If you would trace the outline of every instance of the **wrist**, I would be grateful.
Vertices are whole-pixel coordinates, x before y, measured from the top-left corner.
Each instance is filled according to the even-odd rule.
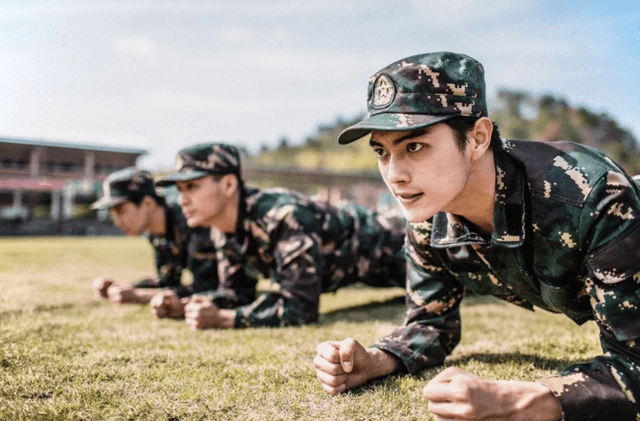
[[[172,308],[173,317],[178,318],[184,318],[185,316],[185,308],[186,304],[182,300],[178,300],[176,305]]]
[[[371,361],[369,379],[385,376],[396,372],[400,370],[401,366],[400,360],[391,354],[378,348],[368,348],[367,351]]]
[[[514,419],[525,419],[533,421],[560,421],[563,417],[561,407],[557,399],[550,389],[543,384],[538,382],[512,381],[497,381],[497,383],[502,383],[502,388],[506,393],[515,395],[512,401],[515,405],[513,413]]]
[[[219,309],[217,327],[220,328],[230,329],[235,327],[235,323],[236,311],[227,309]]]
[[[138,288],[133,288],[132,291],[133,300],[138,304],[149,304],[152,298],[157,292],[157,290]]]

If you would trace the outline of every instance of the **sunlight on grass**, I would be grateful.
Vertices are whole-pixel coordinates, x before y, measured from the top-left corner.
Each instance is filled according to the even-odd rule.
[[[322,295],[320,323],[298,328],[190,331],[184,321],[154,319],[147,306],[115,306],[95,297],[89,284],[94,276],[103,275],[129,281],[154,273],[151,248],[144,238],[81,238],[0,239],[0,420],[156,419],[169,420],[204,419],[241,420],[385,420],[430,419],[420,390],[441,368],[426,370],[415,376],[394,375],[339,396],[329,396],[319,388],[312,366],[316,343],[351,336],[368,345],[404,320],[403,290],[398,288],[376,289],[358,286]],[[552,374],[571,363],[587,360],[600,352],[594,323],[578,328],[566,318],[541,311],[531,312],[489,298],[467,297],[463,306],[463,340],[446,362],[486,377],[531,380]],[[278,287],[264,280],[258,286],[263,291]]]

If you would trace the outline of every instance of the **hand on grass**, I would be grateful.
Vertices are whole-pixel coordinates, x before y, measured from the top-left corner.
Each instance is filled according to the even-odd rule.
[[[544,421],[558,421],[562,419],[562,413],[561,408],[556,398],[547,387],[539,383],[520,381],[496,381],[486,380],[456,367],[449,367],[432,379],[423,389],[423,395],[429,400],[428,407],[437,421],[462,420],[502,421],[513,420]]]
[[[191,329],[196,330],[208,328],[222,327],[221,325],[220,314],[221,310],[208,298],[202,296],[194,295],[185,307],[185,318]]]
[[[114,283],[107,288],[107,299],[112,303],[120,305],[120,304],[141,303],[137,296],[135,286],[128,284],[122,284]]]
[[[340,341],[329,341],[318,344],[316,349],[317,353],[313,362],[317,377],[324,391],[330,394],[335,394],[343,392],[348,389],[356,387],[374,378],[389,374],[397,370],[398,361],[390,354],[375,348],[366,349],[357,341],[351,338]]]
[[[95,277],[92,282],[92,287],[98,296],[102,298],[108,298],[107,289],[116,282],[112,279],[103,277]]]
[[[156,294],[151,298],[150,305],[152,311],[155,316],[159,318],[184,318],[184,308],[188,299],[180,299],[174,291],[170,290],[166,290]]]

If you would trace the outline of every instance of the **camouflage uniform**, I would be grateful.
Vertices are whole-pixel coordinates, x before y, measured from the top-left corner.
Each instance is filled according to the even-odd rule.
[[[425,223],[409,224],[407,239],[407,310],[404,325],[374,345],[398,357],[410,373],[441,364],[460,340],[460,303],[466,290],[483,295],[492,295],[531,310],[536,307],[564,314],[579,324],[594,319],[600,330],[600,339],[604,354],[587,363],[570,366],[555,377],[541,380],[558,398],[565,420],[640,420],[640,210],[640,190],[630,177],[606,156],[588,147],[566,142],[503,141],[503,148],[494,149],[496,175],[493,231],[490,236],[481,233],[463,218],[447,213],[439,213]],[[341,143],[348,143],[365,135],[372,129],[406,130],[429,125],[426,116],[441,122],[438,115],[416,116],[416,125],[401,116],[403,112],[420,110],[421,105],[409,104],[405,92],[423,83],[419,89],[428,93],[433,83],[464,95],[464,88],[475,88],[473,106],[441,111],[445,115],[486,115],[486,105],[468,114],[484,98],[484,81],[478,82],[476,75],[483,70],[479,62],[460,73],[454,67],[469,57],[447,53],[434,53],[429,55],[410,57],[385,68],[371,80],[374,85],[383,75],[392,81],[394,93],[386,94],[393,110],[389,116],[375,107],[374,100],[385,102],[384,92],[370,96],[369,109],[375,121],[368,125],[367,119],[341,135]],[[438,95],[434,95],[424,107],[437,108]],[[441,104],[465,103],[448,96]],[[437,114],[424,108],[424,114]]]
[[[439,213],[427,222],[409,225],[407,251],[408,259],[407,312],[404,326],[379,341],[376,346],[398,356],[411,374],[441,363],[460,341],[460,321],[459,308],[465,289],[481,295],[492,295],[531,310],[536,306],[550,311],[563,313],[580,325],[588,320],[596,320],[605,354],[589,363],[568,368],[559,377],[543,380],[559,398],[566,420],[606,419],[615,413],[621,419],[636,419],[637,409],[636,396],[640,399],[640,345],[635,342],[640,335],[640,296],[636,276],[640,275],[640,198],[638,188],[623,171],[595,150],[575,144],[509,141],[504,152],[497,152],[495,156],[497,175],[493,233],[489,239],[478,233],[466,221],[451,214]]]
[[[218,283],[216,251],[211,241],[209,228],[201,227],[193,229],[188,226],[180,208],[177,204],[164,204],[165,214],[166,230],[164,235],[156,234],[147,234],[148,239],[154,249],[157,278],[144,278],[134,285],[138,288],[171,288],[176,290],[178,296],[183,297],[188,296],[196,292],[216,290]],[[193,274],[193,285],[181,285],[182,272],[185,268]]]
[[[406,264],[402,249],[406,226],[403,218],[383,216],[355,204],[343,204],[337,207],[294,191],[283,189],[257,189],[244,187],[240,182],[241,194],[236,232],[231,235],[212,230],[215,247],[218,251],[220,289],[207,293],[219,307],[236,308],[235,327],[298,325],[317,321],[320,294],[360,281],[372,286],[404,286]],[[158,181],[157,185],[167,185],[179,180],[201,177],[209,173],[214,174],[234,173],[241,182],[238,151],[229,145],[207,144],[185,149],[178,156],[176,172]],[[280,292],[268,292],[255,299],[256,280],[259,276],[268,277],[280,285]]]
[[[332,206],[327,202],[314,199],[294,191],[283,189],[246,189],[241,219],[234,239],[223,235],[214,235],[214,243],[219,252],[221,290],[216,297],[236,296],[250,287],[256,273],[269,278],[280,285],[281,292],[267,292],[252,303],[236,308],[235,327],[300,325],[317,321],[320,294],[357,282],[379,287],[404,286],[405,274],[405,260],[402,251],[405,227],[404,219],[397,217],[384,217],[354,204],[344,204],[339,207]]]
[[[139,281],[134,286],[138,288],[174,288],[180,297],[191,295],[195,292],[216,289],[218,284],[216,253],[210,238],[210,228],[191,229],[187,224],[180,208],[177,204],[169,204],[156,193],[154,184],[150,173],[131,167],[110,174],[103,183],[103,197],[92,205],[92,209],[107,209],[131,200],[138,200],[145,196],[156,198],[163,208],[165,213],[165,234],[148,234],[148,238],[154,250],[158,278],[146,278]],[[190,270],[193,276],[193,284],[187,286],[181,285],[181,277],[183,269]]]

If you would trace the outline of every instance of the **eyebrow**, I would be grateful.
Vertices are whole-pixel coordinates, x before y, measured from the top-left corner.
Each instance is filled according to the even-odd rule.
[[[392,144],[395,146],[407,140],[417,137],[421,136],[428,132],[428,127],[411,131],[405,135],[393,140]],[[372,135],[369,141],[369,144],[371,147],[376,146],[382,146],[382,144],[374,140]]]

